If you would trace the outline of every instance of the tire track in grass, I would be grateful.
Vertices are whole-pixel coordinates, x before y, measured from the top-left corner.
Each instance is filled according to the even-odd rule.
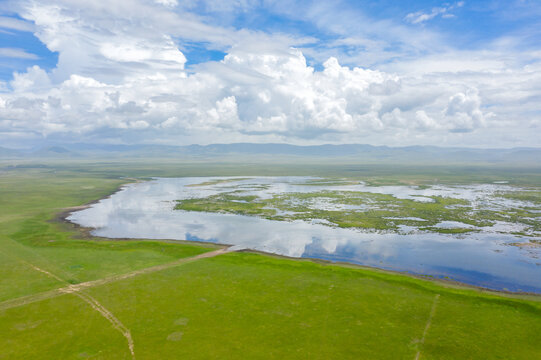
[[[39,293],[7,300],[0,302],[0,311],[29,304],[35,302],[44,300],[71,293],[78,292],[82,290],[134,277],[140,275],[146,274],[163,270],[178,266],[182,264],[192,262],[204,258],[209,258],[235,250],[225,248],[214,251],[208,252],[187,258],[182,258],[172,262],[151,267],[137,270],[127,273],[118,275],[114,275],[106,278],[75,284],[71,284],[67,286]],[[50,274],[49,272],[42,269],[40,269],[41,272]]]
[[[230,251],[227,247],[226,248],[204,253],[188,258],[182,258],[172,262],[154,266],[137,270],[127,273],[96,280],[75,284],[59,289],[60,292],[67,293],[77,292],[84,289],[102,285],[130,278],[141,275],[164,270],[186,263],[192,262],[200,259],[213,257]]]
[[[101,314],[106,320],[110,322],[113,327],[122,334],[122,336],[126,338],[128,344],[128,348],[133,360],[135,359],[134,346],[133,338],[132,338],[130,330],[117,318],[107,309],[93,297],[90,295],[82,292],[76,291],[78,292],[70,292],[87,303],[95,310]],[[58,276],[46,270],[40,268],[26,261],[22,260],[21,261],[35,270],[66,284],[67,282]]]
[[[24,260],[19,260],[22,262],[31,267],[35,270],[42,273],[59,281],[59,282],[66,283],[67,283],[65,280],[50,272],[40,268]]]
[[[209,258],[231,251],[228,247],[221,249],[201,254],[188,258],[183,258],[173,262],[133,271],[129,273],[113,276],[106,278],[73,285],[69,285],[65,287],[27,296],[5,301],[0,304],[0,311],[63,295],[64,294],[72,294],[80,298],[101,314],[118,331],[126,338],[132,359],[135,359],[134,342],[129,329],[105,307],[89,294],[82,292],[82,290],[116,281],[127,279],[136,276],[163,270],[185,263],[190,262],[204,258]],[[22,260],[21,261],[35,270],[66,284],[66,281],[54,274],[46,270],[40,268],[26,261]]]
[[[422,337],[419,343],[419,349],[415,357],[415,360],[419,360],[421,355],[421,349],[424,343],[427,334],[431,325],[432,320],[435,314],[440,294],[436,294],[434,298],[429,317],[425,326],[425,328],[423,332]]]
[[[123,335],[126,339],[128,344],[128,348],[133,359],[135,359],[134,346],[134,342],[129,329],[117,318],[107,309],[100,303],[96,299],[89,295],[81,292],[75,292],[74,294],[89,304],[93,309],[97,311],[106,319],[111,323],[113,327]]]

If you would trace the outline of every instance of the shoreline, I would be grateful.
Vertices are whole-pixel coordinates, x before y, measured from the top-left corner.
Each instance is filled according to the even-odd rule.
[[[297,261],[307,261],[326,266],[332,265],[347,268],[360,269],[373,272],[395,275],[426,281],[446,288],[468,290],[473,290],[484,294],[501,296],[508,298],[526,298],[525,300],[541,301],[541,293],[503,290],[498,290],[476,285],[466,283],[455,280],[438,278],[430,275],[417,274],[406,271],[393,270],[341,261],[332,261],[318,258],[300,257],[295,257],[246,248],[235,251],[256,254],[278,258]],[[89,208],[101,201],[109,198],[121,191],[127,186],[147,181],[134,178],[124,178],[127,180],[133,180],[119,185],[116,189],[109,194],[85,204],[81,205],[64,208],[51,219],[49,221],[58,223],[69,227],[78,233],[72,237],[84,240],[103,241],[153,241],[169,243],[184,243],[216,248],[227,248],[235,246],[231,244],[217,243],[200,241],[172,239],[126,238],[111,238],[92,235],[91,232],[96,228],[85,227],[75,223],[67,219],[71,213]]]

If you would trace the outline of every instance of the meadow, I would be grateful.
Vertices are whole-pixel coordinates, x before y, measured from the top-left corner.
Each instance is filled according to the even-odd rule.
[[[535,295],[498,293],[351,265],[290,259],[252,252],[226,252],[218,245],[187,242],[121,239],[115,240],[93,237],[86,231],[59,220],[59,214],[68,208],[82,205],[113,193],[122,184],[154,176],[301,175],[345,176],[363,178],[379,184],[448,182],[459,183],[506,180],[521,186],[537,186],[541,181],[538,173],[513,169],[433,169],[390,169],[375,166],[278,164],[263,167],[252,164],[193,162],[150,163],[140,159],[120,162],[88,161],[59,163],[54,161],[5,162],[0,164],[0,352],[0,359],[132,359],[188,358],[193,359],[331,359],[541,359],[541,300]]]

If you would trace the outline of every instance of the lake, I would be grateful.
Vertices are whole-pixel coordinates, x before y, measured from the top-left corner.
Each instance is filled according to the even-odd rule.
[[[239,249],[244,248],[293,257],[323,259],[336,262],[345,262],[420,275],[449,279],[490,289],[541,293],[541,252],[540,248],[511,246],[510,244],[528,242],[526,237],[513,234],[521,224],[496,222],[493,226],[480,228],[475,232],[459,234],[447,234],[420,230],[415,227],[404,227],[399,231],[375,231],[329,226],[323,221],[314,220],[274,221],[255,216],[175,210],[176,200],[206,197],[226,192],[236,191],[268,198],[281,193],[305,193],[323,190],[358,191],[388,194],[400,199],[414,199],[418,201],[431,201],[430,196],[446,196],[467,200],[479,207],[502,208],[519,207],[524,205],[519,202],[493,196],[495,192],[512,190],[510,186],[503,184],[485,184],[462,186],[435,185],[427,188],[408,186],[369,186],[361,182],[355,184],[313,183],[314,177],[279,177],[227,178],[229,182],[213,183],[216,178],[187,178],[157,178],[150,181],[126,185],[116,193],[84,210],[73,212],[67,219],[81,226],[92,228],[93,235],[111,238],[132,238],[190,240],[232,245]],[[318,207],[341,206],[323,202],[313,203],[309,206]],[[452,220],[437,225],[445,228],[457,226]],[[350,211],[366,211],[361,206]]]

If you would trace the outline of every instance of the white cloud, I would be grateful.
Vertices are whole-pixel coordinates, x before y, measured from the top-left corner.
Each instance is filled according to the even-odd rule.
[[[432,129],[438,127],[438,125],[435,120],[428,116],[426,112],[423,110],[417,110],[415,113],[415,122],[416,128],[424,131]]]
[[[481,101],[479,97],[477,89],[470,89],[465,93],[459,93],[455,94],[449,98],[448,104],[444,112],[446,117],[451,121],[451,131],[460,132],[465,132],[472,131],[480,127],[485,126],[485,116],[481,110]],[[490,112],[487,116],[493,116]]]
[[[22,73],[14,73],[14,77],[10,84],[13,89],[14,93],[20,93],[29,91],[32,92],[42,90],[44,89],[49,90],[50,85],[51,85],[49,77],[47,73],[39,67],[35,65],[35,66],[28,68],[26,72]]]
[[[38,59],[38,56],[34,54],[26,52],[24,49],[12,48],[0,48],[0,57],[16,58],[21,59],[28,59],[33,60]]]
[[[155,0],[156,3],[159,4],[169,7],[173,7],[178,6],[178,1],[176,0]]]
[[[425,12],[421,11],[410,13],[406,15],[405,20],[413,24],[419,24],[433,19],[438,16],[445,18],[452,18],[456,16],[449,12],[457,8],[463,7],[465,3],[464,1],[460,1],[451,5],[440,7],[436,7],[432,8],[430,12]]]
[[[18,113],[14,106],[17,101],[25,101],[37,118],[29,118],[19,121],[32,123],[35,129],[44,133],[65,132],[89,133],[103,129],[167,129],[163,136],[173,138],[178,133],[212,137],[220,133],[268,136],[276,133],[292,141],[324,138],[330,134],[342,134],[346,137],[362,137],[373,132],[382,132],[408,128],[425,131],[442,128],[465,128],[464,117],[469,120],[467,127],[472,130],[481,123],[475,120],[482,115],[478,93],[471,92],[446,95],[445,89],[437,98],[414,97],[403,111],[399,108],[403,105],[402,97],[409,88],[403,89],[403,80],[396,76],[377,71],[341,66],[336,58],[331,58],[324,63],[324,71],[318,72],[306,65],[306,60],[300,51],[292,49],[285,54],[254,54],[241,51],[228,54],[224,60],[209,70],[187,76],[182,73],[173,78],[168,76],[143,76],[127,78],[120,84],[110,84],[76,74],[40,95],[34,89],[47,86],[49,79],[46,73],[36,66],[21,74],[17,74],[12,84],[15,94],[9,97],[3,115]],[[439,120],[419,108],[432,107],[435,115],[439,105]],[[393,109],[390,114],[381,112],[385,106]],[[449,118],[459,125],[450,126]]]
[[[506,128],[517,129],[517,122],[538,128],[535,115],[541,95],[541,59],[539,54],[530,54],[526,64],[514,61],[500,52],[448,52],[381,66],[379,70],[345,66],[335,57],[325,58],[321,72],[306,64],[305,51],[293,45],[313,41],[305,38],[210,26],[200,17],[172,9],[173,3],[162,4],[134,1],[128,7],[123,1],[111,0],[105,1],[59,0],[53,3],[30,2],[20,8],[21,15],[36,23],[36,33],[49,49],[60,52],[56,69],[46,72],[37,65],[15,75],[10,84],[12,90],[0,92],[0,134],[28,134],[29,138],[40,136],[63,139],[163,143],[175,144],[243,141],[285,141],[299,143],[344,142],[364,142],[399,145],[426,143],[442,145],[469,145],[490,144],[495,134]],[[182,51],[183,38],[206,42],[228,52],[223,61],[204,63],[186,70],[186,58]],[[530,130],[526,136],[530,144],[537,141]],[[180,2],[175,9],[187,7],[186,2]],[[368,45],[381,46],[377,41]]]
[[[324,33],[328,39],[318,42],[314,46],[302,48],[304,53],[319,62],[324,62],[328,57],[333,56],[339,58],[341,62],[349,65],[370,67],[384,63],[394,59],[409,59],[423,53],[438,51],[443,48],[441,36],[436,32],[383,18],[375,19],[368,16],[357,6],[342,1],[334,2],[308,1],[287,1],[277,0],[272,2],[274,11],[289,18],[304,22],[308,22]]]
[[[5,28],[13,30],[29,32],[34,31],[34,27],[32,23],[22,20],[10,17],[2,16],[0,16],[0,28]]]

